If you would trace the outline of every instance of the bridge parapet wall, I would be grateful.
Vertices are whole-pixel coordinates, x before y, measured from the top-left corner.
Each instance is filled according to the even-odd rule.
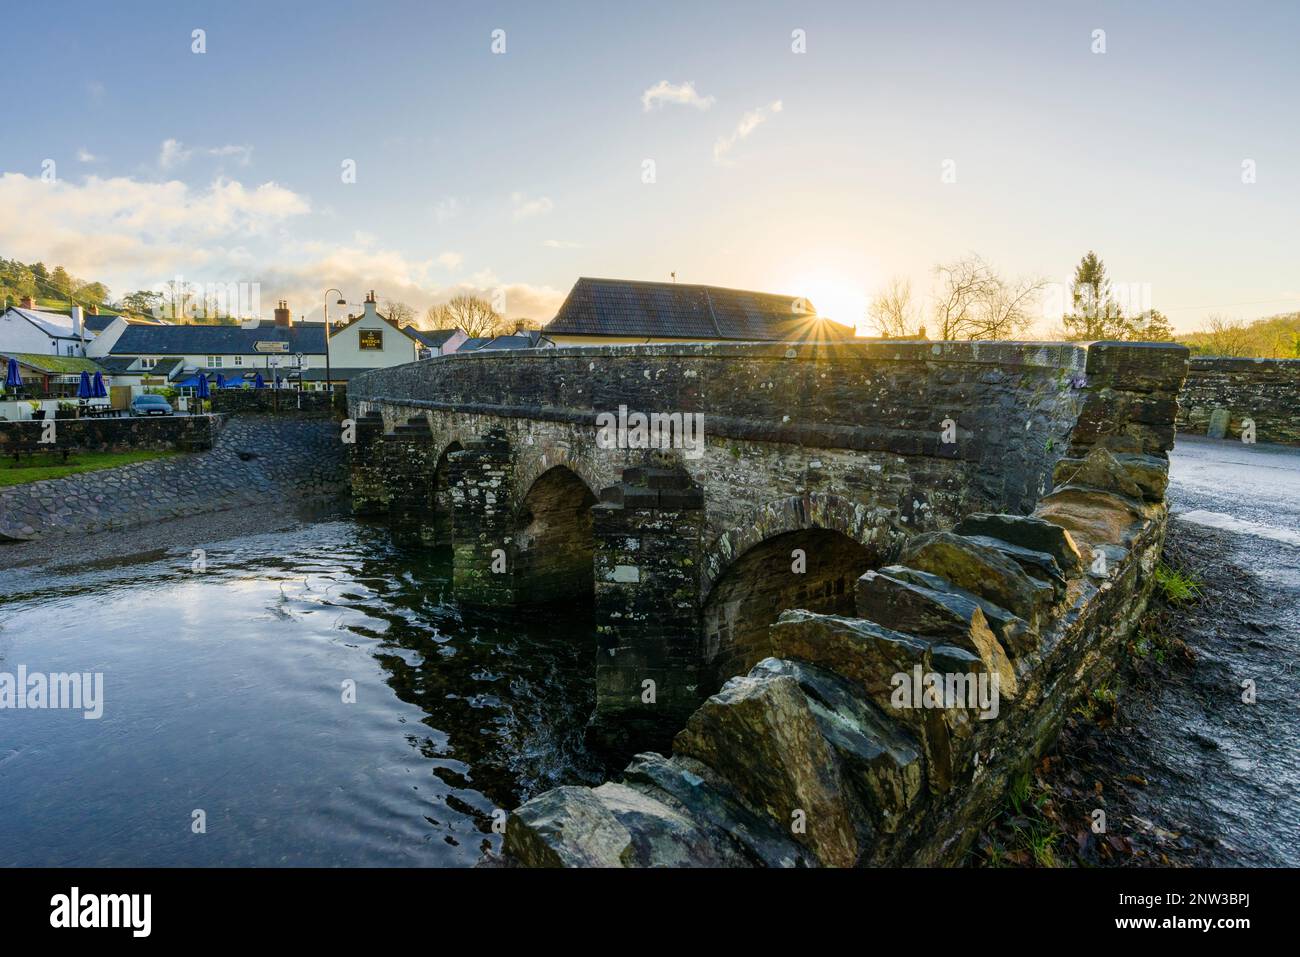
[[[672,742],[672,755],[639,754],[618,779],[595,788],[561,787],[526,802],[507,821],[505,855],[531,866],[853,866],[958,863],[1018,773],[1049,746],[1077,697],[1105,685],[1123,641],[1134,631],[1150,593],[1165,528],[1164,478],[1173,437],[1174,402],[1186,368],[1185,348],[1104,343],[1089,348],[1087,393],[1067,443],[1069,455],[1055,464],[1056,487],[1037,504],[1031,516],[974,514],[947,530],[910,537],[895,564],[868,572],[857,581],[851,615],[787,610],[771,628],[772,654],[703,703]]]

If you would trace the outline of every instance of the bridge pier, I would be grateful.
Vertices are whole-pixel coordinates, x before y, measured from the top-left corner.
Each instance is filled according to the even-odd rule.
[[[388,494],[381,460],[384,425],[382,416],[377,412],[371,411],[357,418],[354,425],[354,442],[349,450],[349,461],[351,484],[352,513],[359,516],[379,515],[386,512],[388,507]]]
[[[433,454],[432,433],[425,418],[416,416],[383,437],[382,465],[389,502],[389,520],[394,541],[401,546],[432,546],[435,540],[433,486]]]
[[[509,499],[514,480],[514,464],[504,430],[494,428],[480,439],[471,441],[447,457],[448,483],[455,517],[452,529],[453,555],[453,588],[458,600],[477,605],[512,605],[515,600],[515,527]]]
[[[598,635],[596,712],[587,733],[590,746],[599,750],[625,753],[666,744],[708,692],[709,673],[702,659],[699,619],[699,571],[705,525],[704,492],[683,470],[664,468],[628,468],[621,483],[604,489],[593,513],[596,630]]]

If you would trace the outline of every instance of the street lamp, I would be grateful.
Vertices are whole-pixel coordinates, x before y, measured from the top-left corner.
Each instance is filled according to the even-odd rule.
[[[340,306],[346,306],[347,302],[340,289],[333,288],[325,290],[324,297],[325,343],[326,371],[326,391],[332,395],[332,386],[329,343],[330,335],[330,324],[328,316],[329,294],[333,292],[338,294],[339,298],[336,304]]]

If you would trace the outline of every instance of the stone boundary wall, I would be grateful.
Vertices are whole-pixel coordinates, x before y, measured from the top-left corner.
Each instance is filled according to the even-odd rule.
[[[1193,356],[1190,360],[1187,380],[1180,396],[1180,409],[1177,423],[1179,431],[1193,434],[1240,439],[1244,419],[1255,422],[1256,441],[1300,445],[1300,359],[1263,359]],[[1216,410],[1223,410],[1218,421],[1213,421]]]
[[[882,866],[957,864],[1002,800],[1009,783],[1050,745],[1077,697],[1104,686],[1149,597],[1165,531],[1167,460],[1188,351],[1183,347],[1101,343],[1088,348],[1089,394],[1054,475],[1055,486],[1028,515],[972,514],[947,531],[928,532],[909,539],[895,564],[865,573],[856,583],[854,617],[787,610],[770,629],[771,653],[700,706],[673,740],[672,756],[638,754],[619,779],[593,788],[560,787],[525,802],[508,819],[503,852],[511,862],[529,866]]]
[[[34,421],[0,422],[0,458],[20,453],[74,450],[93,452],[122,452],[136,450],[165,451],[198,451],[211,448],[224,423],[224,417],[217,415],[174,415],[170,416],[145,416],[93,419],[87,418],[53,420],[56,441],[52,444],[40,442],[48,423]]]
[[[280,419],[238,418],[229,422],[219,432],[210,450],[0,489],[0,540],[26,540],[120,528],[241,507],[255,507],[279,512],[287,505],[346,495],[345,449],[335,422]]]
[[[212,388],[210,401],[213,412],[245,415],[324,416],[330,414],[330,394],[322,392],[302,392],[286,389],[281,390],[244,388],[230,389]]]
[[[1012,511],[1027,511],[1048,487],[1051,470],[1082,407],[1088,347],[1073,344],[884,342],[835,345],[715,343],[568,348],[501,353],[454,354],[364,373],[351,381],[349,402],[354,418],[372,410],[395,412],[390,426],[413,414],[431,411],[570,424],[593,429],[601,412],[702,413],[707,441],[727,440],[953,460],[971,480],[971,498],[998,503]],[[942,422],[953,420],[957,440],[944,443]]]

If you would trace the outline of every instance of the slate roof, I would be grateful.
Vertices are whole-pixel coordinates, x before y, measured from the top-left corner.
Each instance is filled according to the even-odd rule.
[[[424,345],[432,349],[441,349],[445,343],[457,333],[458,329],[419,330],[412,327],[406,327],[403,331]]]
[[[128,372],[133,364],[137,361],[137,357],[133,356],[110,356],[101,357],[97,359],[98,364],[106,371],[115,374],[122,374]]]
[[[299,352],[316,355],[325,355],[324,323],[296,323],[288,328],[277,327],[273,321],[263,320],[256,328],[246,329],[240,326],[224,325],[157,325],[130,322],[111,350],[114,355],[225,355],[258,353],[254,343],[261,341],[283,341],[288,343],[288,354]]]
[[[551,340],[538,331],[535,330],[527,333],[496,336],[482,343],[475,351],[493,351],[527,349],[555,345]]]
[[[840,340],[854,337],[852,328],[817,317],[811,303],[799,297],[702,285],[605,279],[582,277],[577,281],[554,319],[544,328],[546,334],[757,341],[796,341],[810,338]]]
[[[473,337],[466,340],[457,351],[459,352],[476,351],[491,340],[492,337]]]
[[[26,309],[18,307],[10,307],[11,311],[25,318],[43,332],[51,337],[60,338],[78,338],[74,335],[71,316],[67,314],[42,310]]]

